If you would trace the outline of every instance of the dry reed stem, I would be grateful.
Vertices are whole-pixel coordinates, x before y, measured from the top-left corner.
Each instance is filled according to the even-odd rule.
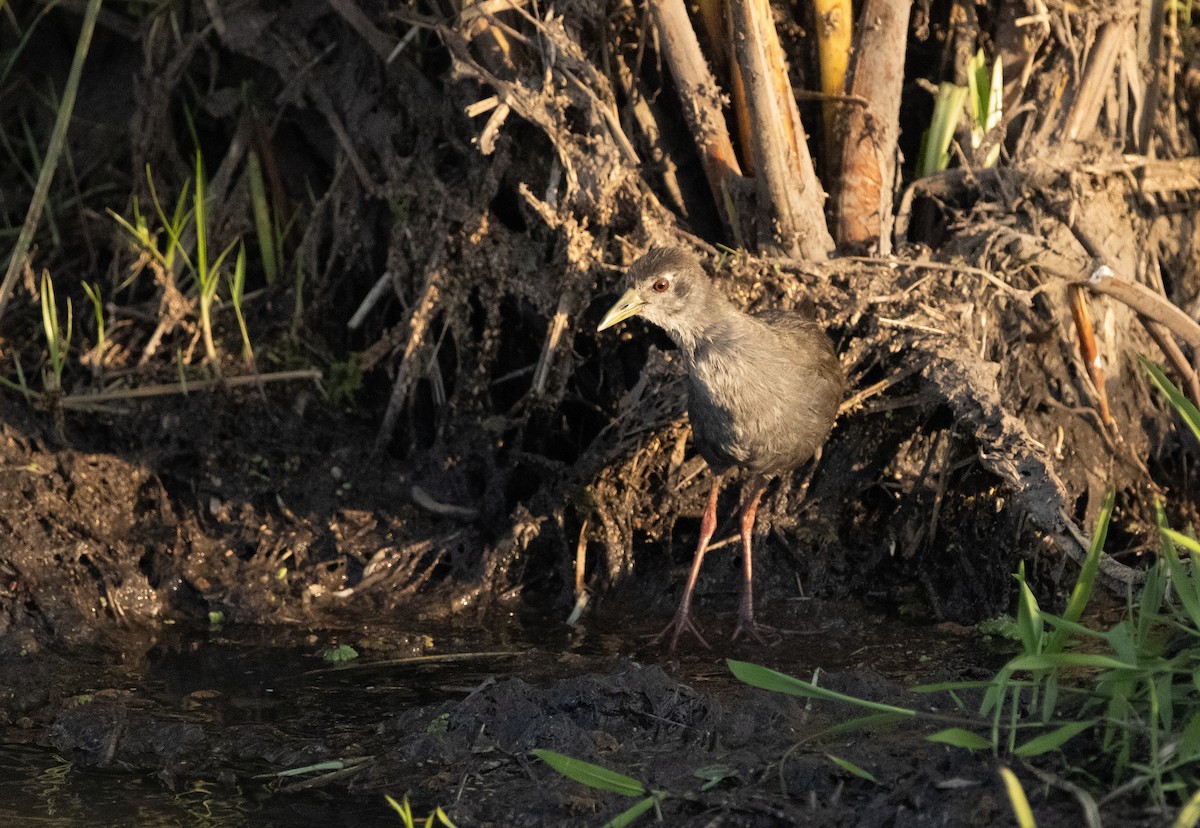
[[[732,20],[737,60],[745,83],[752,125],[754,156],[757,164],[758,224],[759,244],[765,252],[815,260],[824,260],[833,246],[823,212],[824,193],[817,179],[787,72],[785,60],[768,0],[731,0]]]
[[[694,139],[707,180],[719,210],[724,207],[726,189],[731,178],[742,176],[722,110],[723,106],[719,88],[702,53],[683,0],[661,0],[650,4],[651,16],[682,103],[684,115]]]
[[[321,381],[323,373],[316,369],[300,369],[264,374],[255,374],[182,383],[162,384],[94,393],[68,395],[61,399],[62,407],[76,410],[84,410],[107,402],[140,399],[209,390],[220,387],[236,387],[301,380]]]
[[[1105,372],[1095,339],[1093,325],[1086,301],[1086,296],[1083,286],[1073,284],[1068,287],[1073,318],[1079,338],[1079,346],[1080,352],[1098,396],[1098,405],[1100,417],[1106,426],[1115,426],[1115,421],[1111,414],[1105,384]]]
[[[863,9],[849,90],[850,95],[867,100],[867,107],[848,107],[842,122],[845,128],[841,146],[840,179],[834,211],[836,218],[835,231],[840,244],[869,245],[886,254],[892,248],[890,235],[895,184],[895,164],[899,134],[899,114],[910,3],[903,0],[866,0]]]
[[[849,66],[853,28],[852,7],[850,0],[814,0],[813,5],[816,24],[821,90],[825,98],[822,105],[823,113],[825,167],[828,172],[835,166],[835,149],[840,143],[836,137],[838,133],[840,104],[837,99],[845,92],[847,71]]]

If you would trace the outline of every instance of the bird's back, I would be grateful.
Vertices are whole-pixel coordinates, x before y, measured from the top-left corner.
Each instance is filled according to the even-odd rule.
[[[717,471],[736,465],[759,474],[779,474],[798,467],[812,457],[829,434],[844,393],[844,374],[828,337],[819,325],[793,312],[773,310],[752,316],[739,312],[725,320],[720,331],[696,351],[690,366],[689,413],[699,451]]]

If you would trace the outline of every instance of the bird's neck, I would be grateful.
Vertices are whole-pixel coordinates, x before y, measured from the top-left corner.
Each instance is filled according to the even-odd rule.
[[[738,320],[743,314],[716,289],[707,291],[703,307],[696,313],[688,313],[685,318],[674,320],[671,330],[666,331],[683,353],[689,365],[693,364],[700,349],[716,342],[729,342],[731,336],[737,328]]]

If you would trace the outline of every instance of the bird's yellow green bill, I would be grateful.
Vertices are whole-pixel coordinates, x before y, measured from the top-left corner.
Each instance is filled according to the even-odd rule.
[[[602,331],[624,320],[640,313],[646,304],[634,289],[630,289],[608,310],[598,327],[596,331]]]

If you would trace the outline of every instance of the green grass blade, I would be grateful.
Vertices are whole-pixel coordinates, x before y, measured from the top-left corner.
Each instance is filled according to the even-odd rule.
[[[247,158],[247,173],[256,232],[265,279],[268,285],[273,285],[278,278],[279,264],[276,255],[276,226],[271,216],[270,207],[260,161],[257,152],[249,151]]]
[[[1171,576],[1172,587],[1194,627],[1200,626],[1200,586],[1197,582],[1197,577],[1182,562],[1177,548],[1181,546],[1193,555],[1200,553],[1200,544],[1190,537],[1164,526],[1160,528],[1160,534],[1164,541],[1162,546]]]
[[[1115,487],[1109,487],[1104,499],[1088,552],[1062,618],[1069,622],[1078,622],[1092,594],[1099,571],[1099,567],[1115,502]],[[1061,651],[1070,636],[1066,629],[1056,629],[1046,644],[1045,652],[1052,653]]]
[[[727,659],[727,665],[736,678],[745,683],[759,688],[806,698],[815,698],[849,703],[863,708],[905,717],[913,717],[917,715],[915,710],[869,701],[833,691],[774,670],[750,663]]]
[[[911,692],[926,694],[942,692],[950,692],[973,689],[982,689],[992,686],[992,681],[951,681],[947,682],[921,685],[911,688]]]
[[[389,795],[385,795],[385,799],[396,812],[399,816],[405,828],[413,828],[414,821],[410,805],[406,795],[402,804]]]
[[[819,741],[828,737],[848,732],[865,731],[877,731],[901,721],[910,718],[892,713],[874,713],[850,719],[827,728],[809,737],[804,741]]]
[[[1178,814],[1175,820],[1172,824],[1172,828],[1193,828],[1200,820],[1200,790],[1196,790]]]
[[[203,161],[201,153],[198,148],[195,153],[195,177],[193,214],[195,223],[197,268],[196,272],[200,293],[207,293],[207,284],[213,279],[207,264],[208,259],[207,242],[207,218],[205,206],[206,190],[204,179]]]
[[[83,68],[101,6],[101,0],[88,0],[78,40],[67,80],[32,198],[3,280],[0,284],[0,318],[3,318],[10,295],[19,274],[25,266],[25,260],[48,197],[50,187],[63,150],[79,87]]]
[[[1017,756],[1027,757],[1038,756],[1060,747],[1072,738],[1096,725],[1096,719],[1078,722],[1071,722],[1061,726],[1052,731],[1040,735],[1017,747],[1013,752]]]
[[[1158,365],[1139,353],[1138,360],[1157,388],[1165,395],[1198,440],[1200,440],[1200,411],[1167,377]]]
[[[639,817],[656,806],[659,800],[657,796],[648,796],[617,816],[605,823],[601,828],[625,828],[633,822]]]
[[[959,121],[968,92],[967,88],[944,82],[940,86],[934,104],[934,109],[930,124],[922,139],[921,149],[917,162],[915,177],[922,178],[946,168],[948,161],[948,149]]]
[[[826,753],[827,758],[831,760],[837,766],[857,777],[871,782],[875,784],[879,784],[877,779],[868,771],[856,764],[846,759],[836,756],[832,754]]]
[[[1014,671],[1023,670],[1031,671],[1066,668],[1091,668],[1113,670],[1138,670],[1138,664],[1125,662],[1113,657],[1099,654],[1077,653],[1055,653],[1029,656],[1019,656],[1010,661],[1007,667]]]
[[[601,766],[546,749],[534,749],[532,753],[559,773],[594,789],[604,790],[628,796],[642,796],[649,793],[647,787],[636,779],[607,769]]]
[[[939,731],[926,737],[928,741],[945,744],[970,750],[978,750],[991,749],[993,746],[991,741],[976,733],[960,728],[954,727]]]
[[[1030,655],[1040,653],[1043,647],[1044,621],[1036,598],[1027,585],[1024,574],[1024,562],[1020,563],[1018,573],[1014,576],[1020,585],[1018,611],[1016,624],[1024,653]]]

